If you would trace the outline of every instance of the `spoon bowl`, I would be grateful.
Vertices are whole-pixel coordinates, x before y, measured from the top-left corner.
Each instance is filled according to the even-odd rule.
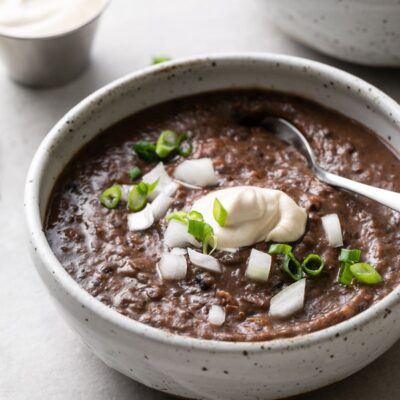
[[[311,168],[319,180],[330,185],[360,194],[378,202],[396,211],[400,212],[400,193],[395,192],[361,183],[332,173],[323,169],[317,162],[313,151],[308,141],[299,129],[283,118],[271,117],[267,117],[262,120],[262,126],[269,130],[282,140],[298,149],[306,158]]]

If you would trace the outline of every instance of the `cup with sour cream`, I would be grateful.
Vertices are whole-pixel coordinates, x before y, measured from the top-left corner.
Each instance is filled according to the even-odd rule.
[[[90,56],[90,52],[100,16],[111,0],[0,0],[0,56],[7,69],[10,76],[13,80],[26,85],[40,87],[61,85],[71,80],[80,74],[88,64]]]

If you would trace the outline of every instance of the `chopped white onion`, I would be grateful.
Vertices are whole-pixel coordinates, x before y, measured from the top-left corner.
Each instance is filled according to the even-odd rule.
[[[163,187],[162,192],[169,196],[174,196],[177,190],[179,185],[174,181],[171,181],[171,182],[167,184]]]
[[[187,250],[186,248],[182,248],[176,247],[171,249],[170,253],[176,255],[185,255],[187,254]]]
[[[302,279],[288,286],[271,298],[269,314],[274,317],[279,317],[284,318],[289,316],[302,309],[304,305],[305,291],[306,283],[306,279]]]
[[[183,223],[176,220],[171,220],[169,223],[164,236],[164,242],[167,246],[171,248],[178,247],[185,247],[189,245],[192,245],[199,248],[201,244],[190,234],[188,233],[188,229],[187,225]]]
[[[257,281],[267,281],[269,277],[271,265],[271,257],[269,254],[265,253],[253,248],[250,254],[246,271],[246,275],[249,279]]]
[[[217,259],[210,255],[200,253],[189,248],[188,247],[188,252],[189,258],[192,263],[193,264],[206,270],[214,272],[221,273],[221,268],[219,263]]]
[[[127,185],[123,184],[122,186],[121,184],[122,194],[121,199],[126,202],[128,201],[129,194],[131,190],[133,187],[133,185]]]
[[[176,167],[174,174],[175,178],[189,184],[203,187],[208,186],[217,185],[217,177],[215,173],[212,161],[210,158],[201,158],[203,159],[186,160]]]
[[[220,306],[216,305],[212,305],[209,311],[208,316],[208,322],[213,325],[220,326],[225,322],[226,316],[225,310]]]
[[[342,231],[340,222],[339,218],[337,214],[329,214],[321,217],[323,227],[325,231],[326,236],[329,243],[332,247],[339,247],[343,246],[343,242]]]
[[[129,230],[134,231],[139,231],[144,230],[148,228],[153,224],[154,220],[154,219],[151,207],[148,203],[145,208],[139,212],[133,213],[128,214],[128,226]]]
[[[156,196],[162,192],[165,192],[165,188],[169,188],[170,183],[174,183],[167,173],[164,166],[162,162],[160,162],[151,170],[143,176],[142,181],[149,184],[153,183],[159,179],[158,183],[154,191],[148,196],[150,200],[153,200]],[[173,193],[168,192],[167,195],[172,195]]]
[[[160,193],[153,201],[150,205],[152,210],[153,215],[155,220],[157,220],[165,216],[165,215],[173,202],[173,199],[164,193]]]
[[[192,185],[182,181],[175,179],[175,182],[181,185],[190,189],[195,189],[197,190],[202,189],[200,186]]]
[[[177,255],[169,253],[164,253],[161,258],[159,262],[158,266],[162,279],[167,280],[180,280],[186,278],[187,268],[187,263],[185,257],[182,255]]]

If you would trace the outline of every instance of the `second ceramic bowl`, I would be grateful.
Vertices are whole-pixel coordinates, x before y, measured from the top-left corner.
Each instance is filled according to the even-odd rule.
[[[323,53],[342,60],[365,65],[378,66],[400,66],[400,2],[396,0],[272,0],[269,4],[272,9],[272,20],[285,32],[296,40]]]

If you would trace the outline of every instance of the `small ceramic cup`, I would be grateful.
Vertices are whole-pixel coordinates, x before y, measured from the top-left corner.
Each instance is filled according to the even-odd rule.
[[[55,182],[67,164],[82,147],[108,127],[136,112],[164,101],[193,94],[215,90],[237,88],[265,88],[302,95],[364,123],[379,134],[381,139],[400,152],[400,106],[382,92],[352,75],[323,64],[295,57],[267,54],[231,54],[198,57],[170,62],[139,71],[118,80],[99,90],[81,102],[56,124],[38,149],[28,173],[25,194],[25,211],[33,258],[37,269],[59,308],[60,313],[77,332],[93,352],[109,366],[150,387],[189,399],[214,400],[279,399],[316,389],[347,377],[371,362],[389,348],[400,336],[400,286],[366,310],[350,319],[323,330],[295,337],[262,342],[227,342],[192,338],[169,333],[141,323],[120,314],[91,296],[74,281],[56,258],[47,241],[43,229],[47,203]]]
[[[0,32],[0,56],[6,67],[11,78],[21,84],[37,87],[45,87],[61,85],[77,77],[89,63],[91,48],[100,17],[111,0],[104,0],[104,4],[93,16],[89,21],[73,29],[54,35],[33,37],[12,35]]]

